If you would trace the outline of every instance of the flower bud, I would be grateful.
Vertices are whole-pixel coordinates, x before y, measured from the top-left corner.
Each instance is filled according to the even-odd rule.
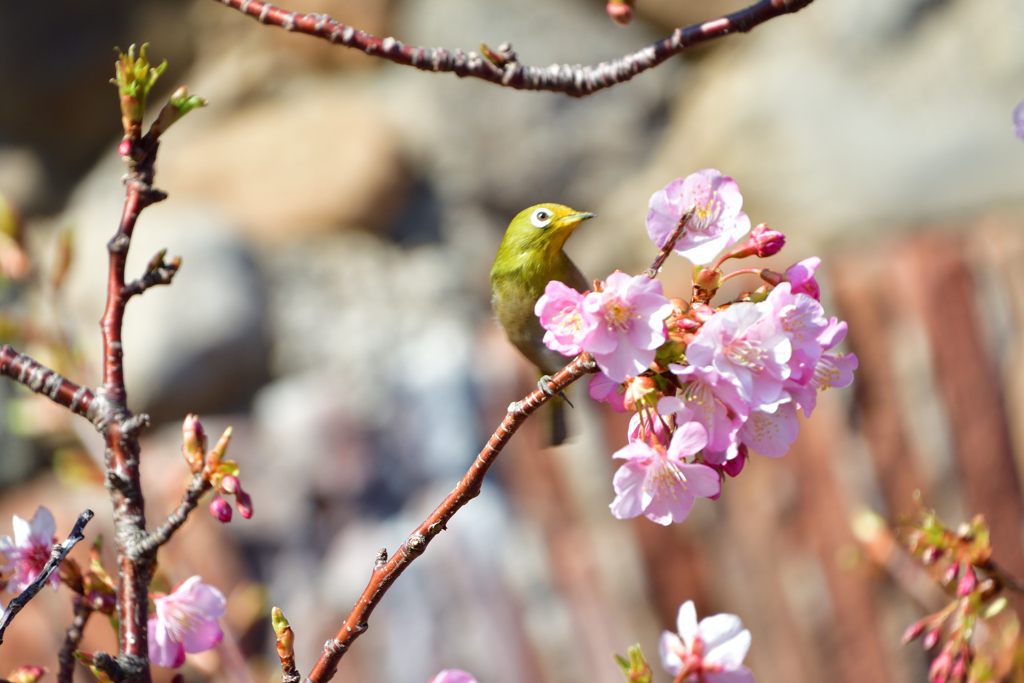
[[[248,519],[252,517],[253,511],[252,502],[250,496],[245,492],[240,490],[236,496],[235,507],[242,516],[243,518]]]
[[[785,236],[780,232],[770,229],[766,224],[762,223],[753,228],[750,234],[750,241],[754,244],[756,251],[756,255],[761,258],[771,256],[779,252],[785,244]]]
[[[43,676],[46,671],[44,668],[35,666],[20,666],[8,675],[7,680],[11,683],[35,683]]]
[[[739,446],[739,452],[736,457],[725,462],[722,469],[729,476],[734,478],[740,474],[744,467],[748,457],[745,443]]]
[[[657,385],[651,377],[644,376],[640,376],[631,380],[627,380],[626,390],[624,396],[624,405],[629,410],[639,410],[641,405],[655,405],[659,396],[657,390]]]
[[[206,447],[206,437],[198,416],[189,413],[182,424],[183,440],[182,452],[192,472],[196,473],[203,470]]]
[[[713,292],[717,290],[721,284],[722,272],[716,268],[701,268],[696,274],[694,278],[694,287],[709,292]]]
[[[956,579],[960,569],[960,563],[953,563],[944,571],[941,583],[944,585],[950,584]]]
[[[957,597],[965,597],[973,591],[977,583],[977,577],[972,566],[965,562],[964,571],[957,585],[956,591]]]
[[[225,494],[234,495],[242,490],[239,481],[235,475],[228,475],[222,476],[219,487],[221,492]]]
[[[620,1],[612,0],[606,6],[606,10],[610,17],[616,22],[622,25],[627,25],[631,23],[634,17],[632,8],[628,5]]]
[[[220,464],[222,460],[232,436],[232,427],[229,426],[223,433],[214,448],[210,451],[207,466],[210,470],[216,469]]]
[[[921,558],[924,565],[928,566],[935,563],[939,558],[943,552],[938,547],[933,545],[926,548],[923,552]]]
[[[928,624],[928,619],[922,619],[910,625],[904,632],[901,639],[903,644],[905,645],[917,638],[923,633]]]
[[[937,644],[940,634],[940,630],[938,627],[934,627],[926,632],[922,641],[922,645],[925,650],[929,650]]]
[[[293,648],[294,642],[294,633],[289,623],[279,608],[275,606],[272,609],[272,626],[276,636],[278,653],[282,659],[290,656],[294,656]]]
[[[229,523],[233,516],[231,505],[223,498],[219,496],[215,496],[212,500],[209,507],[210,512],[213,517],[222,523]]]

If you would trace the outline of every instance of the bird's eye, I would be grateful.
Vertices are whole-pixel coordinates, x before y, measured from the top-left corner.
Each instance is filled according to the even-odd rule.
[[[531,223],[537,228],[541,229],[546,227],[551,223],[552,217],[552,213],[546,209],[541,208],[536,210],[535,210],[531,216]]]

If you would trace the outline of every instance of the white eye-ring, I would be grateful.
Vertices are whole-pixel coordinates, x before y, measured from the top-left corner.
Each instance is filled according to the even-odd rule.
[[[545,228],[551,223],[553,216],[552,212],[544,208],[539,208],[533,212],[530,219],[533,226],[539,229]]]

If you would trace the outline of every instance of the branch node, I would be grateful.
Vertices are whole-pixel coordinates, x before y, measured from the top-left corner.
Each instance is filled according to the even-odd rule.
[[[151,419],[149,415],[145,413],[141,413],[125,420],[121,427],[121,431],[123,439],[135,439],[143,428],[147,428],[151,426]]]
[[[386,547],[382,547],[376,554],[375,563],[375,567],[382,568],[386,563],[388,559],[388,552]]]
[[[423,553],[426,548],[427,540],[422,534],[417,533],[410,536],[405,545],[407,551],[410,555],[415,556]]]

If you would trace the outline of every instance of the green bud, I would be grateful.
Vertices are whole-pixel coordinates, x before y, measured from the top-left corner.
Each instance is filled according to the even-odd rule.
[[[622,657],[617,654],[613,655],[616,661],[623,673],[628,683],[650,683],[652,678],[652,671],[645,659],[639,643],[628,648],[628,660]]]
[[[987,606],[981,616],[986,619],[993,617],[1000,613],[1007,605],[1008,601],[1006,597],[999,597]]]

